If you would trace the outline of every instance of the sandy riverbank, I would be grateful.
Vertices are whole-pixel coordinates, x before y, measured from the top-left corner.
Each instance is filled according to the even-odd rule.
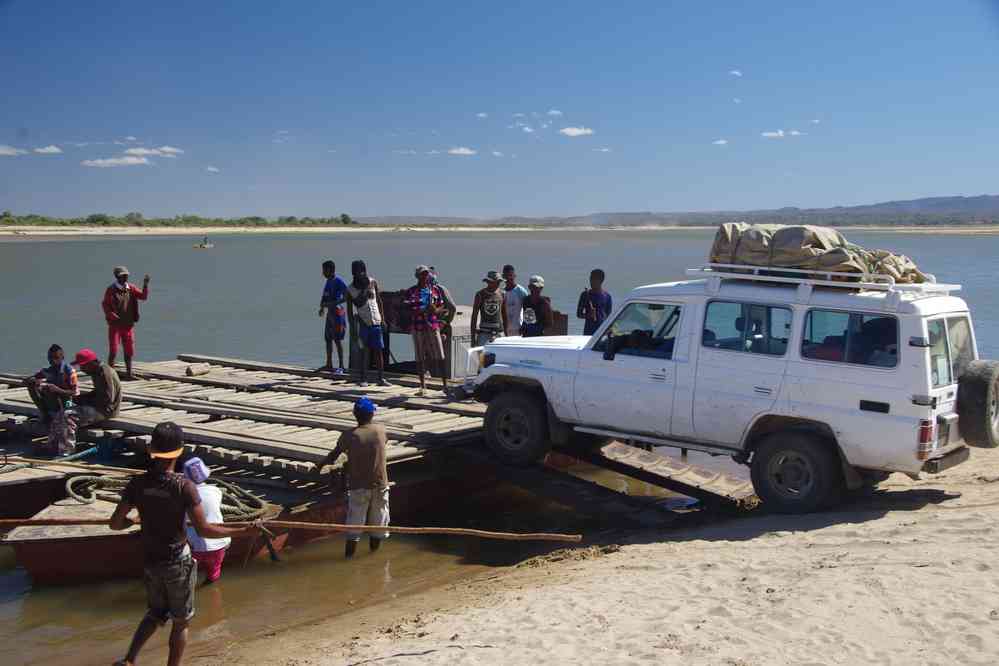
[[[561,561],[551,556],[391,604],[363,609],[335,620],[262,637],[208,653],[192,650],[192,664],[362,664],[629,663],[748,666],[778,664],[993,664],[999,651],[999,562],[999,451],[975,451],[971,461],[942,475],[915,482],[896,474],[871,495],[856,498],[833,513],[787,517],[753,513],[704,526],[630,533],[614,543],[578,551]]]
[[[354,226],[314,227],[295,226],[275,227],[81,227],[0,226],[0,240],[13,238],[26,240],[37,237],[189,236],[196,237],[232,234],[259,235],[288,234],[414,233],[515,233],[578,232],[656,232],[714,230],[716,226],[517,226],[375,226],[358,225]],[[973,226],[860,226],[838,227],[843,233],[864,232],[926,234],[999,235],[999,225],[977,225]]]

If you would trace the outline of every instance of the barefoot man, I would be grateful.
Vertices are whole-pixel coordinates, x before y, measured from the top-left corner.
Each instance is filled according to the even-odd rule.
[[[149,449],[151,463],[147,473],[132,478],[126,487],[110,521],[112,530],[124,530],[136,523],[127,516],[133,508],[137,509],[141,523],[141,538],[144,554],[144,577],[148,607],[147,613],[137,628],[125,659],[116,663],[132,666],[144,645],[159,627],[172,620],[169,647],[168,666],[180,665],[188,636],[187,627],[195,612],[194,593],[197,580],[197,568],[187,541],[185,518],[189,519],[199,535],[208,538],[222,538],[235,536],[256,528],[238,529],[208,523],[196,486],[184,476],[175,472],[176,460],[184,451],[182,428],[171,422],[163,422],[155,427]]]
[[[109,366],[114,367],[120,341],[123,348],[127,378],[132,379],[132,361],[134,354],[134,326],[139,320],[139,311],[138,300],[148,300],[150,276],[145,274],[142,290],[128,282],[129,270],[123,266],[113,268],[114,281],[105,291],[102,306],[108,326],[108,334],[109,350],[107,360]]]

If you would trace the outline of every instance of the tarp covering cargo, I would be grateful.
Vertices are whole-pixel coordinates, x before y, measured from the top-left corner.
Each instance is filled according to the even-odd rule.
[[[771,224],[726,223],[719,228],[708,259],[712,263],[763,266],[807,270],[876,274],[891,276],[898,283],[923,283],[928,279],[908,257],[881,250],[869,250],[851,243],[839,232],[830,228],[810,225],[790,226]]]

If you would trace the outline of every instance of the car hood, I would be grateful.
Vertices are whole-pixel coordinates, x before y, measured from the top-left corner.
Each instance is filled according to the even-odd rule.
[[[582,350],[590,340],[590,336],[547,336],[545,337],[506,337],[498,339],[486,346],[486,350],[498,353],[520,349],[545,350]]]

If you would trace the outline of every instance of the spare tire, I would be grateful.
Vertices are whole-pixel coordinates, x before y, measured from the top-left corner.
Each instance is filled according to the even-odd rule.
[[[983,448],[996,448],[999,444],[999,361],[972,361],[965,372],[959,379],[957,406],[960,433],[968,445]]]

